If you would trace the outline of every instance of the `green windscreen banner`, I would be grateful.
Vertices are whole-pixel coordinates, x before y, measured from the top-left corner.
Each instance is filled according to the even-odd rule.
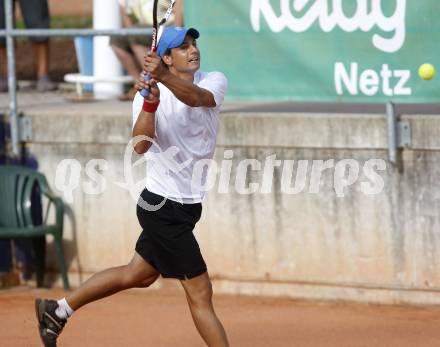
[[[392,101],[402,103],[440,102],[440,74],[430,80],[420,79],[418,71],[420,66],[426,62],[440,68],[440,0],[208,0],[185,0],[185,25],[199,29],[201,36],[198,41],[202,57],[202,71],[223,71],[229,79],[229,100],[269,100],[369,102],[383,102]]]

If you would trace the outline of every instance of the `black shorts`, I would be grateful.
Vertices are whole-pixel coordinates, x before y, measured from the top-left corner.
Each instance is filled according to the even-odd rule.
[[[151,36],[112,36],[110,40],[110,45],[115,46],[124,50],[128,52],[133,53],[131,47],[133,45],[140,45],[144,47],[150,47],[152,43],[152,39]]]
[[[159,272],[163,277],[180,279],[181,280],[193,278],[206,272],[207,268],[196,239],[193,233],[193,230],[201,215],[202,207],[201,203],[191,204],[183,204],[170,200],[166,200],[165,204],[156,211],[150,211],[141,207],[139,201],[137,207],[137,216],[140,224],[143,230],[136,244],[135,250],[141,256]],[[164,198],[145,189],[141,195],[142,199],[151,205],[159,205],[164,199]]]
[[[48,0],[18,0],[20,5],[20,10],[24,20],[27,29],[48,29],[50,26],[50,20],[48,4]],[[0,29],[5,29],[5,15],[4,6],[5,0],[0,0]],[[48,37],[32,37],[31,40],[35,42],[44,42],[48,40]],[[5,46],[5,38],[1,36],[0,41],[0,45]],[[15,0],[14,3],[15,6]]]

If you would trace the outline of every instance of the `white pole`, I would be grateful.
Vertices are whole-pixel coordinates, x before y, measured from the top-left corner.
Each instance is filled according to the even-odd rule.
[[[110,46],[110,37],[94,37],[94,75],[98,77],[115,77],[122,76],[122,66],[113,52]],[[94,29],[117,29],[121,28],[121,18],[119,8],[118,0],[94,0],[93,5],[93,25]],[[120,95],[122,92],[122,84],[114,83],[95,83],[94,88],[95,97],[99,99],[111,98]]]

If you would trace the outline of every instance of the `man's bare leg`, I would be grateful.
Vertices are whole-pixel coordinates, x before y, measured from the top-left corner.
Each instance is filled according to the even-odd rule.
[[[185,291],[192,317],[198,331],[205,342],[210,347],[228,347],[229,345],[225,331],[221,323],[215,313],[212,302],[212,287],[210,279],[207,273],[188,280],[182,280],[181,283]]]
[[[157,271],[136,253],[132,260],[128,265],[117,267],[105,270],[94,275],[66,298],[57,301],[44,299],[35,299],[35,307],[41,340],[45,346],[56,346],[58,338],[67,322],[67,318],[71,316],[73,312],[86,304],[116,293],[122,290],[137,287],[147,287],[153,283],[159,275]]]
[[[72,310],[76,310],[89,303],[111,295],[123,290],[138,287],[147,287],[156,281],[159,275],[157,271],[139,255],[135,253],[134,257],[128,265],[111,268],[95,274],[82,285],[65,298]]]

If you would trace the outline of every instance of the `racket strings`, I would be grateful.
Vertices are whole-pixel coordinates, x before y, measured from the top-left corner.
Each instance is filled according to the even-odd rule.
[[[175,0],[158,0],[157,7],[157,15],[158,25],[163,25],[168,19],[171,16],[173,7],[175,2]]]

